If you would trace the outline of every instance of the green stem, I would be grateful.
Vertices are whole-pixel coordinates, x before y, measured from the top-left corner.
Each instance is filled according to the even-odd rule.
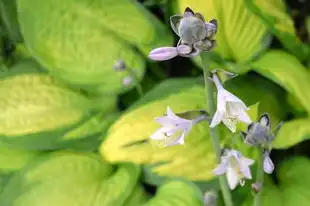
[[[216,106],[213,91],[213,82],[207,77],[211,77],[208,64],[210,60],[208,58],[208,53],[203,53],[202,52],[201,57],[203,68],[205,85],[205,89],[206,103],[208,107],[208,112],[213,116],[216,111]],[[212,141],[213,147],[216,153],[216,160],[218,164],[221,162],[221,150],[219,133],[217,127],[213,128],[209,128],[210,130],[210,136]],[[219,176],[219,182],[224,201],[225,205],[226,206],[233,206],[233,203],[231,193],[226,180],[225,176]]]
[[[256,179],[256,183],[260,184],[261,186],[260,190],[256,195],[254,199],[254,201],[253,206],[259,206],[260,204],[260,199],[263,187],[264,177],[264,148],[260,147],[259,148],[259,157],[257,170]]]

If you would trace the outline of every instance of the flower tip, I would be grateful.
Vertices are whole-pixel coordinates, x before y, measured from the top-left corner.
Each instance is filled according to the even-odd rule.
[[[177,49],[174,47],[160,47],[162,48],[158,48],[151,51],[148,56],[151,59],[157,61],[163,61],[171,59],[177,56],[178,54]]]

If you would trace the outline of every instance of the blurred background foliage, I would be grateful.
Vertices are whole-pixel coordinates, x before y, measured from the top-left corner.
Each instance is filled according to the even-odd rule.
[[[310,166],[309,159],[310,117],[310,2],[306,0],[170,0],[14,0],[0,0],[0,7],[0,205],[7,206],[91,206],[189,206],[204,206],[203,194],[208,191],[218,192],[219,188],[211,171],[216,163],[208,132],[208,125],[203,123],[196,126],[186,138],[186,145],[167,148],[161,148],[149,142],[148,138],[158,127],[153,118],[164,114],[167,106],[178,112],[205,108],[201,66],[198,58],[188,59],[177,57],[167,62],[152,62],[147,59],[148,52],[157,47],[174,45],[177,39],[169,25],[169,16],[183,12],[187,6],[204,15],[206,20],[217,19],[220,25],[216,38],[218,45],[211,59],[212,67],[225,69],[240,75],[226,83],[225,87],[250,105],[252,119],[265,112],[270,114],[273,127],[281,121],[285,122],[273,145],[272,158],[276,164],[276,171],[268,177],[263,192],[263,205],[310,206]],[[256,152],[244,145],[238,136],[232,138],[226,128],[220,127],[223,145],[233,144],[250,158],[256,158]],[[252,205],[251,181],[233,192],[236,205]],[[136,87],[139,82],[145,94],[140,96]],[[126,70],[118,71],[114,67],[121,62]]]

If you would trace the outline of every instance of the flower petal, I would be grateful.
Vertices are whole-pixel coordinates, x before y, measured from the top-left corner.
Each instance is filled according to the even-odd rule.
[[[223,162],[223,160],[212,172],[216,175],[222,175],[226,173],[227,169],[227,162]]]
[[[235,133],[237,128],[236,125],[237,125],[237,121],[235,119],[227,118],[223,118],[222,122],[223,122],[226,127],[232,132]]]
[[[237,102],[241,103],[242,107],[244,107],[245,110],[248,110],[247,106],[245,105],[243,101],[236,96],[225,89],[224,88],[222,92],[225,97],[225,100],[228,102]]]
[[[179,32],[178,29],[180,22],[183,17],[182,15],[173,15],[175,16],[171,16],[170,19],[170,23],[171,27],[175,33],[179,36]]]
[[[240,112],[239,110],[238,117],[237,115],[238,120],[248,124],[250,124],[252,121],[249,116],[245,110],[241,110]]]
[[[165,133],[167,132],[167,128],[163,127],[161,128],[160,128],[153,133],[150,137],[150,139],[157,140],[164,140],[166,138]]]
[[[158,61],[162,61],[171,59],[177,56],[178,55],[176,47],[160,47],[162,48],[158,48],[151,51],[148,57],[153,60]]]
[[[240,171],[243,175],[244,177],[248,179],[252,179],[250,167],[249,169],[249,165],[245,164],[241,161],[239,161],[239,163]],[[243,163],[240,164],[240,162],[241,162]]]
[[[210,127],[213,128],[219,124],[221,122],[224,115],[221,111],[216,111],[216,113],[215,113],[211,122]]]
[[[237,172],[234,168],[230,167],[228,167],[227,170],[226,175],[229,187],[231,190],[235,189],[239,183],[240,177],[239,177]]]
[[[271,174],[273,172],[274,168],[275,168],[273,163],[269,155],[264,155],[264,171],[269,174]]]
[[[192,49],[190,46],[186,45],[183,45],[181,44],[177,46],[177,52],[182,55],[185,55],[191,53]]]

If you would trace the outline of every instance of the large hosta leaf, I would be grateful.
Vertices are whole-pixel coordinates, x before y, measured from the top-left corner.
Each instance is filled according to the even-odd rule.
[[[62,205],[71,206],[121,206],[126,205],[125,202],[136,186],[140,170],[138,167],[130,164],[123,164],[117,167],[109,165],[97,155],[90,153],[57,152],[50,154],[39,159],[35,162],[29,165],[13,176],[0,195],[0,204],[10,206],[39,206],[43,205],[48,206]]]
[[[262,196],[262,201],[264,206],[279,206],[277,205],[292,206],[296,205],[303,206],[308,206],[310,203],[310,190],[309,183],[310,185],[310,180],[308,175],[310,171],[310,163],[308,159],[303,157],[299,157],[292,159],[285,162],[280,166],[278,174],[278,179],[279,183],[276,185],[270,181],[268,181],[264,188]]]
[[[290,93],[296,97],[296,98],[306,110],[309,114],[310,110],[310,91],[304,88],[310,88],[310,74],[303,65],[299,62],[297,58],[283,51],[275,50],[271,50],[263,55],[261,58],[254,62],[253,61],[253,66],[257,72],[261,74],[282,86],[284,88]]]
[[[180,181],[173,181],[163,184],[158,190],[156,196],[149,201],[145,204],[142,205],[145,206],[189,206],[187,205],[194,206],[202,206],[204,205],[203,200],[203,196],[197,187],[189,183],[184,182]]]
[[[295,145],[305,140],[310,138],[310,126],[309,128],[310,123],[310,119],[306,118],[304,119],[297,119],[286,122],[284,124],[278,134],[273,144],[273,147],[276,148],[281,149],[285,149]]]
[[[22,150],[11,148],[7,145],[3,143],[0,143],[0,171],[4,173],[8,173],[16,171],[22,168],[28,163],[37,157],[40,153],[41,152],[32,151]]]
[[[152,171],[163,176],[184,177],[196,180],[208,180],[214,177],[211,172],[216,163],[215,156],[211,144],[208,130],[208,123],[203,122],[195,126],[191,132],[186,137],[186,145],[163,148],[154,145],[147,141],[149,136],[160,126],[154,120],[154,118],[165,114],[166,107],[170,106],[175,113],[191,110],[199,110],[205,108],[204,93],[204,89],[202,85],[197,84],[197,80],[183,79],[178,80],[169,80],[162,83],[153,90],[117,121],[112,126],[108,131],[107,138],[100,148],[101,153],[108,161],[115,162],[132,161],[141,164],[147,164],[152,166]],[[222,143],[230,144],[232,140],[231,138],[232,134],[227,132],[227,129],[223,129]],[[248,148],[244,155],[253,153],[254,149]],[[255,97],[262,103],[265,98],[258,98],[261,96],[257,95]],[[269,102],[270,106],[275,104]],[[279,103],[275,102],[276,106]]]
[[[232,0],[228,1],[224,0],[178,0],[179,8],[179,12],[183,12],[186,7],[188,6],[198,12],[200,12],[209,20],[213,18],[217,19],[219,23],[218,33],[216,35],[216,40],[218,41],[218,45],[215,50],[225,58],[234,60],[238,62],[246,61],[250,59],[267,46],[266,43],[267,27],[260,21],[261,20],[245,8],[244,0]],[[281,0],[274,0],[269,4],[275,5],[276,8]],[[262,1],[271,2],[267,0]]]
[[[301,40],[297,37],[294,26],[294,23],[290,16],[285,12],[284,8],[284,4],[278,6],[271,1],[263,1],[245,0],[245,4],[249,10],[259,17],[262,21],[275,36],[277,36],[284,46],[292,52],[298,57],[303,60],[309,59],[310,55],[310,46],[306,44],[301,42]]]
[[[170,38],[165,29],[158,21],[135,1],[119,0],[121,1],[103,0],[88,1],[68,0],[45,1],[35,0],[18,0],[19,21],[21,25],[21,29],[25,42],[31,53],[42,64],[54,74],[69,82],[82,86],[93,91],[107,92],[111,93],[124,91],[128,86],[122,85],[122,79],[130,74],[127,72],[117,72],[113,70],[113,66],[117,60],[121,59],[125,62],[127,66],[133,70],[138,79],[141,79],[144,72],[144,63],[142,57],[133,49],[133,45],[138,47],[145,53],[163,43],[170,44]]]
[[[26,62],[22,62],[11,69],[7,76],[0,79],[0,103],[2,110],[0,117],[0,139],[5,142],[23,147],[37,149],[47,147],[51,147],[61,141],[62,135],[66,134],[66,138],[71,140],[79,138],[84,135],[80,132],[79,136],[72,134],[67,134],[70,131],[77,128],[91,117],[91,113],[98,103],[95,99],[91,99],[78,91],[69,88],[61,82],[46,74],[30,71],[30,69],[36,70],[33,64]],[[100,102],[100,109],[106,108],[112,111],[115,104],[115,98],[107,99]],[[24,74],[19,72],[25,68]]]

